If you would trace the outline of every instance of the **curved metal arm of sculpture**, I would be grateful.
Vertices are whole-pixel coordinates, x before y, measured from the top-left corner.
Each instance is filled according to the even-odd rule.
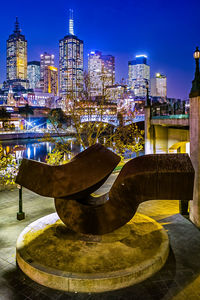
[[[58,197],[72,197],[72,199],[77,199],[87,197],[101,186],[106,180],[120,161],[120,157],[100,144],[95,144],[77,155],[68,163],[60,166],[51,166],[47,164],[39,162],[33,160],[23,159],[15,182],[21,185],[40,195],[44,196],[57,198]]]
[[[65,224],[75,231],[84,233],[95,234],[104,234],[113,231],[128,222],[134,215],[140,203],[147,200],[162,199],[192,200],[193,196],[194,170],[189,157],[187,154],[172,154],[148,155],[136,158],[130,161],[124,166],[113,185],[109,193],[98,197],[91,194],[103,184],[120,160],[120,158],[112,152],[99,144],[90,147],[76,156],[71,162],[65,165],[53,167],[45,164],[29,160],[23,160],[15,183],[17,183],[43,196],[55,197],[55,204],[58,215]]]
[[[126,164],[121,171],[113,185],[109,193],[98,197],[91,197],[87,204],[72,199],[67,201],[64,199],[55,199],[55,204],[57,212],[62,221],[74,231],[89,234],[103,234],[111,232],[127,223],[134,215],[140,203],[144,201],[158,199],[181,200],[189,200],[193,199],[194,170],[188,154],[157,154],[143,156],[133,159]]]

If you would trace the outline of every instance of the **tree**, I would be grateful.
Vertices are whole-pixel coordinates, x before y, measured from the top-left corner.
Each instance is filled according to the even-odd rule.
[[[117,111],[117,104],[109,102],[103,94],[97,101],[92,101],[89,95],[88,90],[89,81],[87,75],[85,82],[86,87],[81,95],[81,97],[76,99],[70,99],[70,96],[66,100],[66,114],[71,120],[71,124],[74,128],[75,132],[75,138],[72,143],[79,145],[84,149],[98,142],[110,148],[124,159],[128,153],[136,152],[137,153],[143,149],[144,139],[144,131],[139,129],[137,125],[130,122],[134,118],[134,113],[128,115],[128,113],[124,107],[119,111]],[[55,143],[55,148],[48,156],[47,161],[49,164],[58,165],[67,162],[73,155],[71,148],[71,141],[67,140],[60,136],[60,141],[56,143],[55,139],[49,138],[50,141]],[[121,118],[121,122],[115,127],[105,122],[105,119],[107,115],[114,118]],[[58,119],[56,115],[51,114],[50,118],[53,128],[55,128],[59,134],[59,128],[63,128],[61,123],[58,127]],[[125,126],[123,120],[126,115],[126,121],[130,121],[129,125]],[[94,120],[93,116],[96,116],[96,120]],[[87,119],[87,123],[83,121]]]
[[[67,117],[61,109],[62,108],[56,108],[54,109],[53,109],[49,112],[48,117],[49,120],[53,126],[56,125],[56,127],[54,127],[54,131],[55,130],[60,127],[61,123],[63,126],[64,124],[69,125],[69,118],[67,118]]]
[[[18,168],[15,157],[11,154],[9,153],[7,154],[5,150],[3,148],[1,144],[0,145],[0,181],[1,185],[5,186],[6,185],[14,185],[15,183],[15,178],[17,174],[18,170]]]

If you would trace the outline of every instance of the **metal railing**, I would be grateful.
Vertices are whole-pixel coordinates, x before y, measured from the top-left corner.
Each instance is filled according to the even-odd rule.
[[[185,119],[189,118],[189,107],[190,106],[186,105],[185,101],[180,101],[182,102],[176,102],[172,104],[167,103],[165,104],[161,104],[152,106],[151,109],[151,118],[155,119],[159,118],[166,119],[168,118],[173,119]]]

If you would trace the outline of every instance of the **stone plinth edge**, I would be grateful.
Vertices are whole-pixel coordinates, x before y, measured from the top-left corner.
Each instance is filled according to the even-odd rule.
[[[98,265],[102,256],[107,255],[110,243],[116,250],[115,258],[118,262],[118,269],[114,271],[105,269],[102,273],[102,266],[95,272],[74,272],[71,268],[68,272],[65,264],[65,270],[49,266],[31,256],[29,252],[28,245],[24,242],[27,237],[30,241],[31,233],[39,231],[50,225],[54,226],[59,219],[56,213],[54,213],[37,220],[26,227],[21,233],[17,240],[16,255],[17,262],[22,271],[33,280],[40,284],[50,288],[70,292],[94,292],[94,293],[114,290],[130,286],[140,282],[150,277],[162,268],[167,259],[169,251],[169,241],[167,233],[161,225],[152,219],[144,215],[136,214],[132,220],[121,228],[107,235],[101,236],[101,238],[92,241],[92,246],[87,241],[84,245],[89,245],[87,251],[94,251],[94,247],[101,248],[101,256],[96,255],[96,262],[91,258],[91,264]],[[148,248],[148,238],[151,242],[152,233],[156,235],[155,243]],[[149,233],[145,232],[144,243],[139,241],[142,239],[142,225]],[[139,236],[141,233],[141,239],[135,238],[135,230],[137,230],[137,224],[139,229]],[[76,254],[77,256],[77,265],[81,255],[79,249]],[[121,251],[126,251],[125,261]],[[47,251],[42,244],[40,251]],[[57,256],[54,246],[53,258]],[[145,256],[141,258],[141,253],[147,253]],[[58,239],[58,244],[62,243],[62,239]],[[82,245],[84,239],[80,239]],[[108,259],[108,263],[114,263]],[[102,249],[106,251],[103,254]],[[78,238],[75,242],[78,243]],[[111,267],[108,264],[108,269]],[[87,262],[86,271],[88,266]]]

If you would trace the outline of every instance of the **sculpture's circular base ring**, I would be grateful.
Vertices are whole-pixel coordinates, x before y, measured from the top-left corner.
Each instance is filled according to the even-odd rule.
[[[160,270],[165,263],[169,252],[169,242],[167,233],[162,226],[152,219],[146,216],[137,213],[129,223],[111,233],[100,236],[78,234],[66,229],[65,225],[60,221],[56,213],[54,213],[37,220],[26,227],[22,232],[18,238],[17,243],[16,255],[18,264],[22,271],[32,279],[42,285],[56,289],[71,292],[101,292],[119,289],[135,284],[144,280]]]

